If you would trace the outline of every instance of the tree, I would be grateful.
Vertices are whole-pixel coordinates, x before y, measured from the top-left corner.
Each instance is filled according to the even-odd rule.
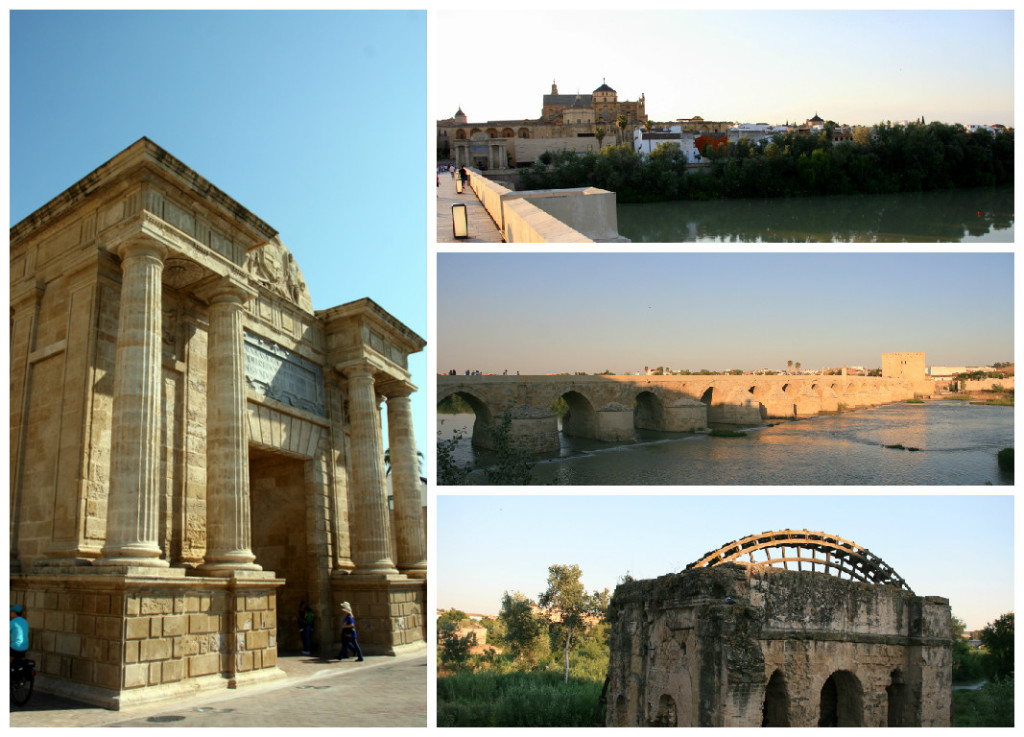
[[[994,622],[987,625],[982,631],[980,637],[982,643],[989,653],[991,658],[994,675],[998,677],[1009,675],[1014,669],[1014,613],[1010,612],[1001,616]]]
[[[799,374],[801,370],[801,361],[800,363],[799,361],[795,363],[795,367],[797,374]]]
[[[964,635],[966,631],[966,623],[958,617],[953,616],[951,620],[952,652],[952,677],[955,682],[970,680],[978,675],[976,671],[977,659],[977,653],[972,649]]]
[[[439,625],[442,622],[452,622],[457,625],[468,618],[466,612],[453,608],[444,612],[438,616]]]
[[[623,133],[624,135],[624,129],[627,124],[627,119],[625,115],[619,115],[616,120],[616,125],[619,130],[619,142],[620,144],[624,142]]]
[[[494,445],[494,450],[496,457],[495,464],[486,470],[487,482],[494,485],[529,485],[532,480],[532,471],[535,463],[527,451],[514,446],[511,436],[511,413],[505,411],[500,422],[491,426],[491,435]]]
[[[643,121],[643,124],[645,131],[648,135],[648,153],[653,152],[654,148],[650,138],[650,133],[654,126],[653,121],[649,120]]]
[[[533,602],[520,592],[510,593],[506,591],[503,597],[500,611],[498,617],[505,629],[504,642],[514,659],[527,658],[536,654],[541,636],[541,625],[533,613]]]
[[[437,444],[437,464],[438,484],[443,486],[448,485],[465,485],[467,477],[472,470],[469,465],[460,466],[454,457],[455,448],[463,436],[460,432],[455,431],[450,440],[444,440],[439,437]]]
[[[583,630],[586,616],[600,613],[602,605],[607,608],[608,594],[607,589],[602,593],[587,594],[580,579],[583,571],[576,565],[553,565],[549,567],[548,588],[539,596],[539,605],[552,613],[557,612],[565,629],[564,672],[564,682],[568,683],[569,667],[569,657],[573,642],[573,630]]]
[[[607,132],[604,127],[598,126],[594,130],[596,138],[598,139],[598,147],[600,150],[602,141]]]
[[[438,629],[438,644],[440,649],[439,656],[443,664],[458,668],[463,666],[469,657],[471,648],[477,644],[476,634],[471,632],[464,636],[459,636],[459,625],[449,620],[439,620]]]
[[[787,363],[788,369],[787,367],[787,372],[791,372],[793,365],[793,361],[788,359]]]

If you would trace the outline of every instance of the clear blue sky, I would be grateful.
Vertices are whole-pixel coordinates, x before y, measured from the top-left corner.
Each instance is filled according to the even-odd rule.
[[[1013,14],[1011,10],[991,11],[882,10],[860,11],[781,10],[638,11],[619,5],[616,10],[556,12],[548,10],[465,10],[437,12],[435,57],[441,70],[458,48],[485,45],[499,38],[529,52],[515,55],[508,65],[461,64],[458,74],[438,73],[431,110],[434,120],[451,117],[460,105],[471,121],[536,118],[541,114],[542,97],[556,80],[560,94],[590,93],[606,80],[622,100],[636,100],[644,92],[649,118],[660,123],[699,115],[706,120],[756,123],[802,122],[816,114],[840,123],[864,124],[924,117],[928,121],[1013,125]]]
[[[949,598],[953,613],[975,630],[1014,608],[1013,496],[772,495],[746,496],[610,496],[594,495],[560,496],[546,494],[521,496],[439,496],[437,515],[437,607],[496,615],[504,591],[519,591],[534,599],[545,589],[550,564],[579,564],[587,591],[613,588],[626,573],[641,580],[683,570],[706,553],[745,535],[786,528],[818,530],[843,537],[871,550],[896,570],[917,594]]]
[[[594,253],[438,254],[438,372],[449,370],[541,374],[578,371],[627,373],[661,365],[676,369],[785,368],[790,359],[808,369],[846,365],[880,366],[882,352],[925,352],[927,365],[981,365],[1013,360],[1013,255],[986,253],[638,253]]]
[[[141,137],[150,138],[276,229],[297,260],[317,310],[368,297],[427,339],[426,286],[426,13],[422,11],[361,12],[137,11],[15,11],[10,13],[10,221],[13,225]],[[426,356],[422,352],[411,359],[413,380],[422,390],[413,396],[417,443],[426,448]]]

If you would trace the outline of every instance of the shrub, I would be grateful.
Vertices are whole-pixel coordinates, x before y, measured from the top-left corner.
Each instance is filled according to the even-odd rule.
[[[999,467],[1002,471],[1013,473],[1014,467],[1013,448],[1007,448],[998,452],[997,459]]]
[[[710,433],[711,437],[733,438],[740,437],[744,437],[748,434],[746,432],[723,428],[713,428]]]

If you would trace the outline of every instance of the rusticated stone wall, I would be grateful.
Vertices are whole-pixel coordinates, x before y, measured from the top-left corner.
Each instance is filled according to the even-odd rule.
[[[607,726],[804,726],[949,726],[951,697],[950,611],[947,599],[920,596],[891,586],[857,583],[826,574],[726,564],[664,576],[656,580],[630,581],[617,587],[608,615],[612,625],[606,712]]]
[[[11,601],[23,605],[31,626],[31,652],[36,662],[39,688],[114,709],[156,699],[182,696],[222,687],[225,680],[234,686],[277,677],[276,591],[284,580],[188,579],[168,571],[145,578],[127,579],[123,576],[46,574],[20,576],[12,582]]]

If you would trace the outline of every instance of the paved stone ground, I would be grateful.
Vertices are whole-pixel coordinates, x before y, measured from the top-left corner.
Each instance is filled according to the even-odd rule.
[[[442,174],[440,178],[440,186],[437,190],[437,243],[478,243],[483,242],[502,243],[503,239],[499,229],[471,189],[467,186],[462,194],[456,194],[454,179],[448,174]],[[456,203],[465,203],[467,207],[469,238],[456,240],[454,237],[451,206]]]
[[[427,726],[427,658],[425,649],[394,657],[368,655],[362,664],[351,660],[330,662],[306,656],[279,656],[279,665],[288,676],[273,683],[238,691],[223,691],[188,700],[173,700],[117,712],[37,692],[25,707],[11,707],[9,725],[13,727],[421,727]]]

